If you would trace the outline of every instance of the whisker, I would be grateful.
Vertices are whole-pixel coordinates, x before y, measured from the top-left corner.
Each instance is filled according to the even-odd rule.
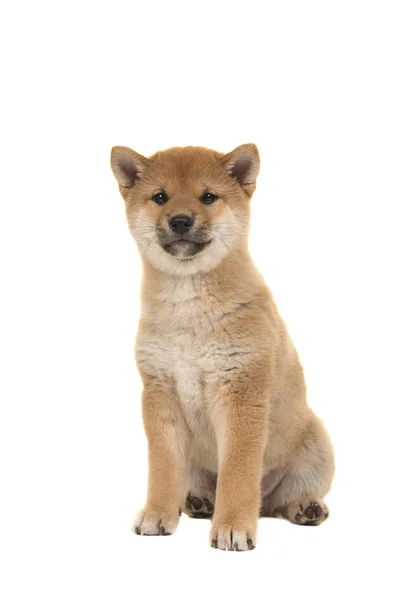
[[[172,276],[174,276],[177,272],[180,266],[182,261],[178,260],[178,263],[176,269],[173,271]]]
[[[152,236],[154,237],[150,238],[144,242],[142,246],[143,248],[144,249],[148,250],[152,245],[154,243],[157,241],[157,236]]]
[[[221,247],[223,245],[227,248],[228,252],[230,249],[227,243],[223,239],[216,236],[213,236],[212,240],[213,239],[219,243],[220,243]]]
[[[198,273],[200,278],[202,278],[202,274],[201,274],[200,270],[199,270],[194,258],[192,258],[193,263]]]
[[[224,232],[223,237],[248,237],[248,235],[247,234],[239,233],[225,233]]]

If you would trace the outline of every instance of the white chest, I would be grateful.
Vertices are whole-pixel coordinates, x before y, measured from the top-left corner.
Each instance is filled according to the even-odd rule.
[[[146,372],[165,381],[172,381],[183,405],[194,408],[200,406],[202,400],[204,384],[204,374],[208,372],[212,366],[209,349],[195,340],[193,335],[187,333],[158,338],[143,332],[137,339],[136,353],[140,368]]]

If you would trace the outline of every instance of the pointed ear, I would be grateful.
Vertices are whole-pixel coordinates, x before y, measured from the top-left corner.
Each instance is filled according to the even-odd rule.
[[[256,179],[259,173],[260,161],[258,150],[255,144],[245,144],[236,148],[231,152],[225,155],[222,159],[222,164],[226,169],[238,182],[242,187],[247,186],[251,189],[243,190],[250,194],[255,190]]]
[[[141,176],[149,162],[148,159],[127,147],[119,146],[113,146],[111,153],[111,167],[120,187],[125,188],[129,188],[134,186],[139,181]]]

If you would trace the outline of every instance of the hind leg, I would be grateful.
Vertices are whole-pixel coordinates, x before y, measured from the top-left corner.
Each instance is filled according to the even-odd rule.
[[[330,488],[334,472],[334,458],[330,439],[321,421],[315,418],[302,442],[298,455],[287,469],[283,478],[279,484],[270,494],[265,496],[262,501],[262,515],[267,516],[284,518],[295,524],[306,525],[319,525],[328,517],[329,512],[323,500]]]
[[[216,487],[216,474],[204,469],[197,468],[192,466],[188,474],[185,497],[185,502],[183,510],[187,515],[193,518],[211,518],[214,511]]]

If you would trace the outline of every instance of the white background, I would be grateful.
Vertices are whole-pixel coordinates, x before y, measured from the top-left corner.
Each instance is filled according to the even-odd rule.
[[[0,215],[1,275],[1,580],[2,598],[94,599],[243,597],[304,598],[398,597],[399,486],[398,481],[399,331],[398,306],[400,109],[398,3],[385,1],[219,2],[11,2],[3,4],[0,37],[2,62]],[[132,356],[139,306],[140,261],[126,225],[123,204],[108,164],[111,145],[128,145],[144,155],[175,145],[202,145],[226,152],[245,142],[257,143],[263,164],[253,204],[251,246],[254,259],[265,276],[300,353],[308,383],[310,403],[329,428],[337,451],[337,475],[328,501],[332,517],[320,528],[300,528],[278,520],[260,521],[257,550],[247,553],[222,553],[208,547],[209,523],[182,518],[177,534],[166,538],[139,538],[130,532],[131,519],[144,500],[147,467],[146,446],[140,415],[140,384]]]

